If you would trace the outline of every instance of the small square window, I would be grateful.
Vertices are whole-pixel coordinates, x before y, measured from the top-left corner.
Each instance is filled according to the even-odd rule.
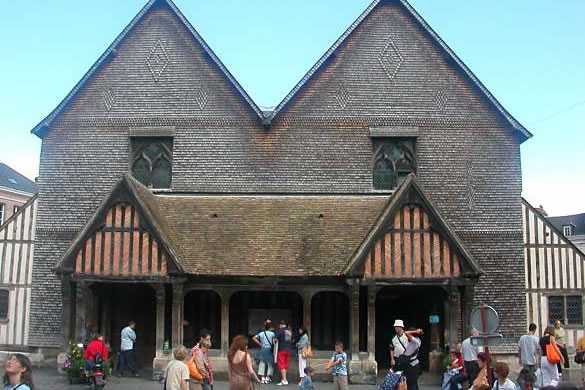
[[[572,235],[572,230],[570,225],[566,225],[564,226],[563,227],[563,235],[567,237]]]
[[[9,290],[5,289],[0,289],[0,320],[4,320],[7,319],[8,314],[9,294]]]

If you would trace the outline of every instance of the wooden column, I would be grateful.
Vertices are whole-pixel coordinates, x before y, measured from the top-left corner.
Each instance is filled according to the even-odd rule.
[[[359,338],[360,334],[359,323],[360,309],[359,305],[360,299],[360,287],[359,280],[355,279],[347,281],[350,286],[350,344],[351,360],[359,360]]]
[[[376,329],[376,300],[378,289],[378,287],[374,286],[367,286],[368,298],[368,308],[367,312],[368,322],[367,342],[368,358],[370,360],[375,360],[375,351]]]
[[[73,298],[72,294],[76,291],[72,287],[69,274],[64,274],[62,277],[62,305],[63,309],[62,328],[62,346],[66,351],[68,347],[68,341],[73,339],[72,331],[71,326],[72,322],[72,304]]]
[[[75,302],[76,300],[75,331],[75,340],[79,341],[83,341],[85,338],[86,316],[86,283],[83,281],[77,281],[75,291],[76,297]]]
[[[183,291],[184,281],[174,281],[172,284],[172,313],[171,311],[172,319],[172,348],[182,343],[182,335],[183,329],[182,325],[183,315],[183,298],[184,300]]]
[[[474,286],[471,282],[465,286],[463,301],[463,336],[464,338],[471,333],[471,323],[470,325],[471,312],[474,306]]]
[[[219,292],[221,299],[221,333],[220,337],[221,347],[221,356],[226,357],[228,353],[230,340],[229,339],[229,318],[230,300],[232,293],[231,291],[224,290]]]
[[[87,318],[85,319],[91,324],[93,332],[99,332],[98,326],[99,318],[99,311],[98,296],[92,287],[89,283],[86,290],[88,298]]]
[[[458,338],[457,325],[458,327],[458,311],[459,313],[458,302],[459,302],[457,289],[454,285],[449,288],[449,293],[447,305],[447,321],[446,325],[448,330],[448,340],[450,351],[454,351]]]
[[[312,320],[311,316],[312,312],[312,298],[316,292],[312,290],[306,290],[301,292],[301,294],[303,301],[303,319],[302,324],[306,327],[308,335],[311,335],[311,324]]]
[[[151,286],[155,289],[156,305],[156,356],[158,357],[163,355],[163,350],[165,331],[165,302],[166,304],[165,295],[165,284],[155,284]]]
[[[105,336],[106,340],[112,340],[111,325],[111,307],[110,298],[105,299],[104,300],[102,296],[102,302],[101,322],[101,326],[100,330]]]

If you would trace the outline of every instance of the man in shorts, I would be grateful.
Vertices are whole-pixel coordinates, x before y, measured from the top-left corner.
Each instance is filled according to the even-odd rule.
[[[292,348],[292,331],[288,327],[285,320],[281,320],[280,324],[280,328],[276,336],[276,341],[278,346],[277,361],[277,366],[281,374],[281,381],[276,385],[282,386],[288,385],[287,376],[287,372],[289,364],[289,360]]]

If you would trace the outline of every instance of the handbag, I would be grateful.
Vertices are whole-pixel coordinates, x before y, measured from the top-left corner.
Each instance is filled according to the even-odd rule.
[[[193,379],[197,381],[202,381],[203,379],[203,375],[199,370],[194,360],[195,359],[195,355],[193,354],[189,359],[187,362],[187,367],[188,365],[189,372],[191,379]]]
[[[383,382],[380,386],[378,390],[395,390],[396,387],[401,377],[400,375],[393,372],[389,372],[386,376]]]
[[[561,359],[560,355],[557,350],[553,344],[550,343],[546,345],[546,351],[547,359],[550,364],[556,364],[560,363]]]
[[[405,376],[402,376],[397,386],[397,390],[406,390],[408,389],[407,384],[407,380]]]
[[[313,354],[312,350],[311,345],[307,345],[302,351],[302,357],[306,359],[309,358],[313,357]]]
[[[578,364],[582,364],[585,363],[585,351],[579,351],[581,352],[577,352],[574,357],[574,362]]]

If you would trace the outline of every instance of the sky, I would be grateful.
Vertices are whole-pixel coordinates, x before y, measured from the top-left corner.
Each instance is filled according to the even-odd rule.
[[[523,196],[535,206],[542,205],[551,216],[585,212],[585,0],[562,0],[553,2],[546,0],[410,0],[413,6],[512,115],[534,134],[533,138],[522,144]],[[31,178],[37,177],[41,141],[29,131],[53,110],[142,7],[147,0],[112,0],[90,1],[66,0],[22,0],[3,3],[0,21],[0,160]],[[369,4],[370,0],[174,0],[176,4],[256,103],[262,106],[276,106],[329,47]]]

